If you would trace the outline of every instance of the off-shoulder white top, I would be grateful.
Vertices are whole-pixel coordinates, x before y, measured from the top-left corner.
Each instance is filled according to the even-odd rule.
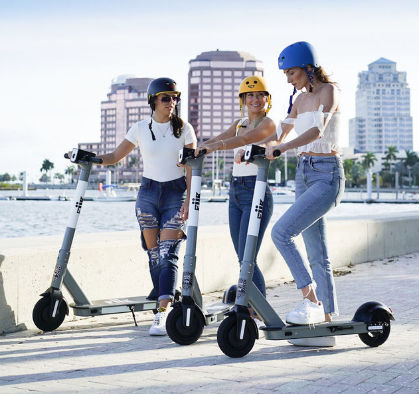
[[[320,105],[319,110],[315,111],[302,113],[297,115],[297,118],[288,118],[280,123],[293,124],[296,132],[299,137],[301,135],[312,127],[318,127],[321,132],[321,138],[303,146],[296,148],[299,156],[302,152],[325,153],[329,153],[335,151],[342,155],[342,150],[339,145],[340,116],[340,112],[335,112],[331,115],[328,113],[323,113],[323,105]],[[324,120],[331,116],[331,117],[325,129],[324,127]],[[282,132],[281,127],[278,127],[277,133],[279,137]]]

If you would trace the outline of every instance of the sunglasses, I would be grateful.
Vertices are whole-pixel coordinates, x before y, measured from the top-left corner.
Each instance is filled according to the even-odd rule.
[[[172,101],[176,104],[180,102],[180,97],[178,96],[173,96],[175,97],[169,96],[165,96],[160,99],[157,99],[163,103],[170,103]]]

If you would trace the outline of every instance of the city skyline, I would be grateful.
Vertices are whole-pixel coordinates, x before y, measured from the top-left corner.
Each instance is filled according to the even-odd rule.
[[[265,76],[272,87],[273,105],[270,115],[276,123],[285,117],[288,99],[292,90],[277,66],[277,58],[281,49],[291,43],[301,40],[310,41],[317,49],[323,66],[341,86],[342,122],[342,146],[348,146],[348,119],[355,117],[355,96],[358,74],[367,65],[382,57],[396,62],[399,70],[406,72],[411,92],[411,114],[414,119],[418,108],[419,80],[415,68],[419,56],[415,50],[418,33],[419,6],[416,2],[408,1],[395,4],[389,1],[353,2],[349,5],[326,1],[321,8],[307,1],[300,1],[297,6],[270,1],[265,2],[263,7],[251,7],[255,3],[245,0],[226,3],[215,0],[210,7],[187,1],[178,1],[175,8],[168,1],[161,1],[159,7],[134,1],[125,1],[118,4],[108,1],[60,3],[49,1],[0,2],[0,31],[5,39],[0,44],[2,59],[0,67],[3,92],[0,98],[0,174],[18,175],[20,171],[28,170],[30,180],[38,181],[43,160],[48,159],[55,164],[53,172],[63,172],[70,163],[62,158],[63,153],[85,141],[98,141],[100,137],[100,104],[109,92],[111,80],[121,74],[134,74],[139,77],[169,76],[177,80],[182,89],[183,101],[187,98],[188,61],[204,51],[226,50],[249,52],[264,63]],[[414,151],[419,148],[414,123]],[[187,108],[183,108],[182,117],[187,121]]]

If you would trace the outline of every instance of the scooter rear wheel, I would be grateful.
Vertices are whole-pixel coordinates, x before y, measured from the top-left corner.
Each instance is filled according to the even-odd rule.
[[[253,347],[257,337],[257,333],[253,324],[246,324],[245,326],[243,339],[241,341],[237,336],[237,317],[233,315],[223,320],[219,327],[217,334],[217,341],[219,346],[223,353],[232,358],[239,358],[248,354]]]
[[[169,336],[173,341],[180,345],[189,345],[195,343],[199,339],[202,334],[205,325],[203,316],[200,311],[196,307],[194,310],[189,327],[185,327],[183,324],[183,314],[182,307],[177,307],[172,309],[172,310],[167,317],[166,324],[166,329]]]
[[[33,321],[37,327],[41,330],[46,331],[52,331],[58,328],[64,321],[67,310],[67,306],[65,300],[61,300],[60,305],[57,310],[55,318],[50,315],[50,310],[51,296],[44,296],[36,303],[33,312]]]
[[[382,325],[383,329],[379,331],[373,331],[365,333],[358,334],[362,342],[371,347],[377,347],[385,343],[388,338],[390,334],[390,319],[388,314],[385,310],[381,309],[377,309],[372,312],[371,320],[369,325]]]

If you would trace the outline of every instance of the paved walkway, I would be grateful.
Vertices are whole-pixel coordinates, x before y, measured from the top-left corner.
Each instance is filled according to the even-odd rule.
[[[152,313],[137,313],[139,326],[135,328],[128,314],[65,322],[59,330],[49,333],[31,330],[0,337],[0,393],[105,393],[223,393],[227,392],[258,393],[419,393],[419,315],[418,311],[419,289],[419,253],[378,262],[368,263],[345,269],[345,275],[336,276],[342,319],[351,319],[359,304],[371,300],[378,300],[392,308],[396,321],[392,324],[390,338],[379,348],[369,348],[361,342],[357,335],[339,336],[336,348],[299,348],[282,341],[258,340],[250,353],[242,359],[230,359],[221,352],[216,341],[217,324],[205,328],[203,335],[195,345],[181,347],[166,337],[149,337],[148,330],[153,318]],[[268,298],[282,317],[300,301],[295,285],[282,282],[269,284]],[[206,299],[218,299],[219,293],[208,295]]]

